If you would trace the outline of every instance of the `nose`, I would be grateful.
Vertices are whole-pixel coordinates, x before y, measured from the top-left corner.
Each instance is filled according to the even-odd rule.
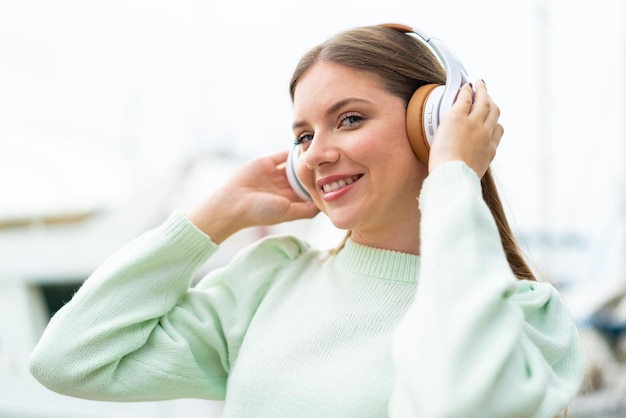
[[[329,134],[324,134],[316,133],[309,145],[303,153],[304,161],[307,168],[311,170],[314,170],[326,164],[330,164],[338,161],[340,154],[338,147],[334,144]]]

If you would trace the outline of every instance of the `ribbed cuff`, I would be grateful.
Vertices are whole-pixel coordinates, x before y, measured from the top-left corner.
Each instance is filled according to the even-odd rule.
[[[195,253],[195,257],[204,258],[216,252],[219,246],[211,240],[211,238],[195,226],[186,216],[183,212],[177,210],[172,213],[160,227],[163,234],[177,244],[182,252],[187,253]]]
[[[436,168],[424,181],[418,200],[421,210],[423,204],[429,200],[431,195],[435,194],[445,193],[445,189],[453,185],[465,183],[477,193],[481,194],[481,187],[480,180],[475,172],[463,161],[451,161],[443,164]]]

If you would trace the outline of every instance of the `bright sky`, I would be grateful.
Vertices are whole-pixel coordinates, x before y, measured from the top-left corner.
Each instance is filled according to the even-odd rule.
[[[306,50],[338,31],[358,25],[395,22],[408,24],[444,40],[463,62],[473,78],[483,78],[501,108],[506,133],[495,163],[505,200],[517,227],[526,231],[580,234],[593,238],[611,224],[621,209],[618,198],[625,187],[626,136],[625,132],[626,10],[623,0],[573,1],[424,0],[376,2],[329,0],[303,2],[267,1],[134,0],[98,1],[68,0],[0,0],[0,191],[18,198],[3,201],[5,212],[47,201],[69,191],[83,199],[121,199],[119,183],[135,176],[171,175],[189,155],[211,150],[232,153],[243,158],[288,147],[291,142],[291,109],[286,86],[295,63]],[[39,187],[51,178],[50,172],[56,173],[56,187]],[[73,165],[82,175],[64,173],[60,167]]]

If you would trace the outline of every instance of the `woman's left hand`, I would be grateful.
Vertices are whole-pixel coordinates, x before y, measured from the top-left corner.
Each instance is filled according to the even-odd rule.
[[[495,156],[497,147],[504,132],[503,126],[498,123],[500,109],[488,94],[485,83],[479,79],[474,92],[470,84],[463,85],[459,91],[456,101],[439,126],[430,151],[429,164],[429,172],[447,161],[459,160],[463,161],[476,172],[480,179],[485,174],[491,162]]]
[[[320,211],[312,202],[306,202],[299,198],[289,184],[285,172],[285,165],[289,151],[285,150],[278,153],[253,159],[240,167],[231,174],[220,187],[215,190],[198,205],[188,212],[187,216],[198,228],[210,236],[215,243],[220,243],[231,235],[240,230],[248,227],[270,225],[298,219],[311,218]]]

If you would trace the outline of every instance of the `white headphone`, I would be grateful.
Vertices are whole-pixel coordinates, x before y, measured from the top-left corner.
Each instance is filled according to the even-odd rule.
[[[441,62],[446,72],[446,85],[430,84],[422,86],[417,89],[408,103],[406,120],[408,137],[413,150],[422,163],[427,165],[429,152],[440,122],[452,106],[460,89],[465,83],[469,82],[469,78],[463,65],[441,40],[429,36],[408,26],[393,23],[380,25],[415,37],[431,49]],[[307,190],[297,177],[295,166],[295,160],[300,149],[298,145],[294,145],[291,149],[287,159],[286,172],[289,183],[298,196],[305,200],[312,200]]]

